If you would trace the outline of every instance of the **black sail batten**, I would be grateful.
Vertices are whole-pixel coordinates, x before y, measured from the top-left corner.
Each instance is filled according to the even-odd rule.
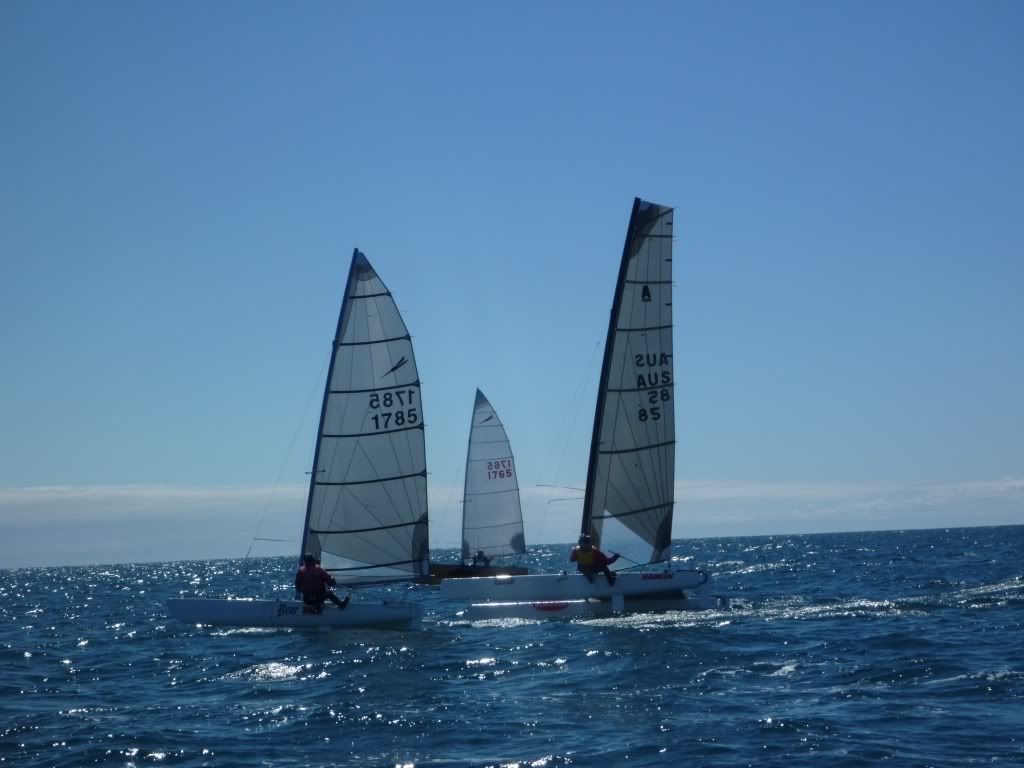
[[[663,509],[672,507],[673,503],[669,503],[636,509],[629,512],[616,515],[598,515],[593,519],[614,519],[624,517],[631,515],[641,514],[659,509]]]
[[[426,471],[380,478],[372,478],[364,480],[339,482],[331,482],[317,481],[316,485],[320,487],[331,486],[342,486],[363,485],[377,483],[385,483],[393,481],[419,477],[426,478]]]
[[[402,560],[400,561],[393,561],[360,566],[338,567],[328,568],[324,570],[334,573],[345,572],[363,571],[375,568],[414,564],[418,562],[417,560]]]
[[[654,390],[669,389],[674,388],[674,382],[668,382],[666,383],[660,383],[652,385],[646,385],[641,387],[615,388],[609,387],[607,391],[611,393],[642,392],[649,392]]]
[[[462,555],[464,564],[480,551],[489,558],[525,553],[525,540],[518,484],[513,453],[504,426],[493,407],[478,388],[475,398],[467,447],[463,501],[462,542]]]
[[[671,329],[672,325],[662,325],[658,326],[648,326],[632,328],[616,328],[615,332],[632,333],[644,333],[657,330]]]
[[[310,529],[310,533],[314,533],[324,535],[340,535],[358,533],[362,533],[406,527],[416,525],[416,522],[403,522],[391,525],[370,527],[371,528],[338,530],[320,529]]]
[[[502,494],[518,493],[518,489],[504,489],[506,490],[486,491],[476,492],[473,496],[484,496]],[[500,527],[513,524],[514,523],[498,523],[500,524],[488,525],[480,525],[475,527],[483,529],[485,528]]]
[[[514,460],[514,456],[511,454],[495,457],[493,459],[483,458],[467,458],[467,463],[477,463],[481,462],[506,459],[510,460]],[[493,444],[504,444],[505,441],[478,441],[476,445]]]
[[[672,520],[675,442],[674,407],[675,392],[672,341],[672,209],[635,198],[627,230],[609,321],[596,405],[580,533],[589,534],[597,546],[624,554],[622,563],[635,565],[664,560],[669,552]]]
[[[402,427],[395,429],[343,434],[325,433],[320,437],[327,438],[333,438],[337,439],[344,438],[365,437],[398,433],[418,429],[423,430],[425,426],[421,423],[415,425]]]
[[[675,440],[655,443],[624,449],[599,450],[599,454],[606,455],[616,455],[632,453],[675,444]]]
[[[411,340],[411,336],[406,335],[392,338],[354,342],[337,342],[337,346],[362,346],[369,345],[386,344],[395,341],[406,341]]]
[[[303,533],[303,549],[321,559],[323,567],[347,584],[367,584],[415,578],[428,573],[428,519],[424,433],[420,383],[410,336],[392,296],[363,253],[355,249],[335,333],[318,430]]]
[[[405,388],[410,388],[414,387],[418,389],[420,386],[420,381],[418,380],[410,384],[403,384],[386,387],[377,387],[364,389],[350,390],[338,390],[332,389],[329,394],[349,394],[372,393],[382,393]]]
[[[382,297],[386,296],[389,297],[393,295],[388,291],[378,293],[363,295],[350,295],[349,298],[354,299],[361,300]]]

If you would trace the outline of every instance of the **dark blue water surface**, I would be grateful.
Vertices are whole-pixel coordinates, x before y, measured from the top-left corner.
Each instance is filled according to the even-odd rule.
[[[676,542],[675,551],[715,573],[721,589],[739,598],[731,611],[634,615],[586,622],[462,622],[434,588],[405,586],[357,593],[356,600],[398,596],[423,603],[428,616],[420,632],[351,631],[307,632],[197,628],[167,619],[163,601],[177,595],[288,595],[293,561],[281,558],[0,571],[0,765],[35,766],[135,765],[284,766],[843,766],[875,764],[933,766],[1024,762],[1024,526],[1012,527],[717,539]],[[529,566],[550,572],[563,568],[568,546],[535,548]]]

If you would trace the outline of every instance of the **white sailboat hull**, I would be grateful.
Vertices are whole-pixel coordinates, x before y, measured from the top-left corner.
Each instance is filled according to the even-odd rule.
[[[475,603],[519,603],[576,601],[589,599],[608,600],[653,595],[679,598],[710,594],[712,579],[706,572],[695,570],[668,570],[653,572],[633,572],[617,574],[614,585],[609,585],[603,573],[594,576],[592,581],[580,573],[544,574],[517,576],[505,576],[443,580],[440,587],[442,597],[455,600],[468,600]]]
[[[652,613],[670,611],[689,611],[723,609],[728,608],[728,600],[723,597],[708,595],[697,595],[685,597],[644,597],[624,599],[621,609],[615,607],[615,599],[601,600],[594,599],[565,601],[514,602],[508,603],[495,602],[472,604],[458,614],[459,618],[472,621],[498,619],[546,620],[551,619],[590,619],[611,616],[617,613]]]
[[[417,629],[422,617],[422,610],[419,606],[403,603],[363,604],[352,602],[344,610],[327,603],[321,611],[295,600],[223,599],[184,598],[167,600],[167,608],[170,616],[183,622],[238,627],[348,628],[363,627],[383,627],[403,629]]]

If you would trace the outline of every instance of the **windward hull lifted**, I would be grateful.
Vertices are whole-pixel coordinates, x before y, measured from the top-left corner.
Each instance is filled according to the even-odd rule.
[[[294,600],[220,599],[187,598],[169,600],[167,604],[169,616],[184,622],[218,626],[288,628],[322,628],[375,627],[395,629],[418,629],[422,617],[422,609],[418,606],[401,603],[366,604],[352,603],[342,610],[328,603],[321,611]]]

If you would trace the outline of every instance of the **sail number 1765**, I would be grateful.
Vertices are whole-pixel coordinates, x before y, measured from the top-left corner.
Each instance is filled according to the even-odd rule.
[[[511,459],[499,459],[487,462],[487,473],[488,479],[500,479],[511,478],[513,475],[513,465]]]

